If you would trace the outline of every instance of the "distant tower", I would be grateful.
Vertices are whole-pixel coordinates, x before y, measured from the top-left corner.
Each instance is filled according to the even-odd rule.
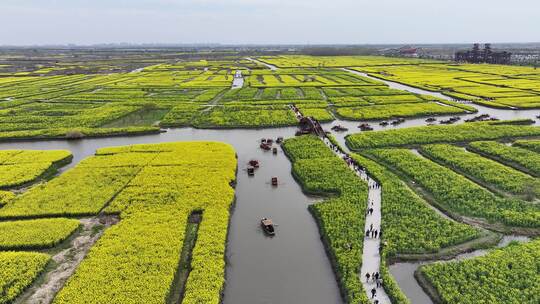
[[[476,42],[471,50],[461,51],[455,52],[455,60],[459,62],[478,63],[506,64],[509,64],[511,59],[511,53],[506,51],[500,52],[494,52],[491,47],[491,43],[486,43],[483,50],[480,50],[480,45]]]
[[[493,58],[492,54],[491,45],[490,43],[486,43],[484,47],[483,54],[483,62],[493,62]]]
[[[473,63],[477,63],[480,62],[480,56],[481,58],[480,51],[480,47],[479,43],[475,43],[473,46],[472,51],[472,61]]]

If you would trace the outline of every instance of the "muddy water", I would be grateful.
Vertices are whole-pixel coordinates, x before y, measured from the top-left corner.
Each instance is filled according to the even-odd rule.
[[[282,128],[262,130],[201,130],[187,128],[183,129],[172,129],[165,133],[132,137],[121,137],[90,139],[71,141],[36,141],[5,143],[0,143],[0,149],[67,149],[73,152],[74,158],[68,169],[84,158],[93,155],[98,148],[143,143],[201,140],[223,141],[233,145],[238,155],[238,165],[239,169],[236,190],[236,203],[233,210],[228,238],[227,253],[226,285],[224,296],[224,304],[291,303],[341,303],[338,287],[328,259],[321,243],[316,225],[306,206],[315,200],[304,195],[290,173],[291,164],[280,149],[278,155],[260,150],[258,146],[261,137],[275,138],[279,136],[289,137],[294,136],[295,128]],[[277,225],[276,237],[270,238],[262,233],[258,221],[263,217],[272,218]],[[258,159],[261,163],[261,167],[256,173],[255,177],[249,178],[244,170],[248,161],[253,158]],[[278,177],[280,185],[276,188],[272,187],[269,182],[272,176]]]

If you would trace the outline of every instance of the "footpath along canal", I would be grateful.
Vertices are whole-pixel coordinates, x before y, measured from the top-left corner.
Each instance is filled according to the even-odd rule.
[[[341,159],[345,161],[350,169],[360,178],[368,184],[368,197],[364,204],[364,208],[363,213],[366,214],[365,227],[364,231],[366,231],[363,242],[362,257],[362,266],[358,276],[362,283],[367,296],[373,302],[377,301],[381,304],[390,304],[391,302],[385,291],[379,283],[379,278],[381,281],[385,279],[377,276],[381,273],[380,268],[381,261],[380,248],[380,240],[377,236],[376,233],[381,231],[381,186],[374,179],[370,177],[366,171],[354,162],[351,156],[340,147],[334,145],[321,128],[317,128],[317,122],[315,122],[315,130],[319,130],[318,134],[322,141]],[[291,108],[295,113],[298,120],[306,119],[299,109],[291,105]],[[371,278],[366,278],[365,274],[370,274]]]

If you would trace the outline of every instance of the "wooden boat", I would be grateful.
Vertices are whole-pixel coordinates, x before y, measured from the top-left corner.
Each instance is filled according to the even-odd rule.
[[[261,143],[260,146],[261,149],[266,150],[266,151],[271,150],[271,146],[265,143]]]
[[[451,124],[455,122],[449,119],[447,120],[442,120],[438,123],[443,124]]]
[[[452,117],[446,120],[440,121],[441,124],[452,124],[460,120],[461,118],[457,116],[453,116],[455,117]]]
[[[272,176],[271,181],[272,186],[276,186],[278,185],[278,181],[277,177],[273,177]]]
[[[433,122],[436,121],[436,118],[432,117],[430,117],[425,120],[425,121],[429,123],[429,122]]]
[[[340,132],[348,131],[348,128],[345,127],[341,125],[336,125],[331,128],[333,131]]]
[[[403,118],[398,118],[391,122],[392,125],[398,125],[405,122],[405,119]]]
[[[278,150],[275,146],[272,150],[272,151],[275,156],[278,152]]]
[[[276,143],[278,144],[281,144],[283,141],[283,137],[279,137],[276,139]]]
[[[371,131],[373,130],[373,126],[372,128],[369,124],[365,123],[362,123],[364,124],[361,124],[357,127],[359,128],[363,131]]]
[[[261,219],[261,224],[263,231],[267,234],[271,236],[275,235],[275,231],[273,222],[272,221],[272,220],[266,218],[262,218],[264,219]]]
[[[255,174],[255,168],[251,167],[249,167],[248,166],[247,171],[248,176],[254,176]]]
[[[388,126],[389,124],[389,122],[385,121],[383,121],[378,124],[381,126]]]
[[[483,114],[476,116],[469,119],[466,119],[465,122],[470,122],[485,121],[489,121],[498,120],[498,119],[494,117],[490,117],[490,115],[488,114]]]

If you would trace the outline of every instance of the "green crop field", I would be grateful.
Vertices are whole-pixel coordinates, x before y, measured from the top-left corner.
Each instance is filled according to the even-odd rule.
[[[484,303],[534,303],[540,301],[540,277],[537,267],[540,253],[539,240],[526,244],[513,244],[503,249],[494,250],[485,256],[467,261],[434,264],[422,268],[422,273],[434,286],[445,303],[477,303],[480,297]]]
[[[129,182],[110,204],[105,212],[121,213],[122,219],[120,223],[106,232],[55,299],[54,303],[70,303],[74,302],[101,303],[108,301],[127,301],[135,297],[147,303],[161,303],[168,297],[175,273],[189,215],[196,210],[202,210],[204,218],[198,232],[197,242],[193,251],[192,271],[187,282],[183,303],[219,303],[220,294],[224,281],[224,259],[225,241],[230,208],[235,191],[228,185],[235,177],[236,162],[233,149],[228,145],[209,142],[200,142],[108,148],[99,150],[96,155],[81,166],[91,168],[112,163],[111,158],[121,158],[123,167],[136,168],[136,175],[127,174]],[[148,155],[144,162],[139,160],[141,153]],[[111,271],[110,262],[116,263],[116,268]],[[147,286],[143,290],[136,286]],[[94,291],[99,289],[99,297]]]
[[[297,124],[287,117],[286,111],[278,114],[271,108],[261,108],[256,112],[247,113],[254,119],[235,117],[235,106],[278,106],[307,103],[315,101],[325,104],[325,109],[349,120],[373,120],[397,117],[417,117],[435,115],[462,114],[477,111],[474,107],[390,88],[382,82],[346,71],[343,67],[364,72],[376,77],[402,82],[431,90],[436,90],[453,97],[471,100],[480,104],[496,107],[537,107],[540,96],[534,89],[537,84],[536,72],[527,68],[513,68],[509,73],[499,66],[487,66],[482,69],[467,65],[449,66],[435,61],[411,59],[395,59],[372,56],[311,57],[307,56],[261,56],[259,60],[279,66],[278,70],[270,70],[261,65],[240,58],[183,60],[174,63],[151,60],[136,72],[128,72],[114,66],[116,62],[97,64],[88,63],[76,66],[56,65],[31,71],[4,73],[0,87],[0,140],[27,138],[72,138],[149,133],[157,133],[159,126],[168,127],[192,126],[202,128],[245,128],[272,127]],[[244,83],[240,89],[232,88],[235,71],[243,71]],[[329,121],[335,119],[321,111],[309,112],[317,118]],[[208,114],[214,105],[223,105],[222,111]],[[419,79],[429,79],[429,83],[418,83]],[[275,118],[276,124],[267,120]],[[511,81],[504,77],[514,77]]]
[[[47,151],[15,150],[5,150],[0,152],[0,188],[11,188],[23,185],[33,181],[40,177],[44,177],[55,173],[57,168],[71,161],[72,156],[69,151]]]
[[[46,183],[33,187],[23,194],[11,198],[1,210],[3,218],[29,218],[29,220],[0,221],[0,241],[1,303],[7,303],[18,295],[37,277],[49,259],[46,254],[8,253],[1,250],[32,250],[54,247],[70,236],[79,226],[79,220],[62,218],[34,219],[43,217],[96,215],[101,211],[107,214],[121,214],[121,222],[106,232],[91,250],[89,254],[55,299],[54,303],[102,303],[106,301],[129,301],[135,297],[147,303],[159,303],[168,297],[174,280],[188,219],[193,211],[201,211],[205,216],[198,229],[197,242],[194,248],[189,279],[185,284],[184,303],[218,303],[224,282],[224,263],[225,241],[230,208],[235,191],[228,185],[235,179],[236,161],[233,148],[228,145],[212,142],[192,142],[106,148],[97,151],[96,156],[85,159],[75,167]],[[36,160],[51,160],[68,155],[62,151],[49,155],[35,151],[9,151],[11,155],[4,153],[5,161],[25,166],[15,161],[25,160],[24,154],[35,155]]]
[[[0,252],[0,289],[2,292],[0,295],[0,303],[10,303],[39,276],[51,259],[48,255],[40,253],[20,252]]]

